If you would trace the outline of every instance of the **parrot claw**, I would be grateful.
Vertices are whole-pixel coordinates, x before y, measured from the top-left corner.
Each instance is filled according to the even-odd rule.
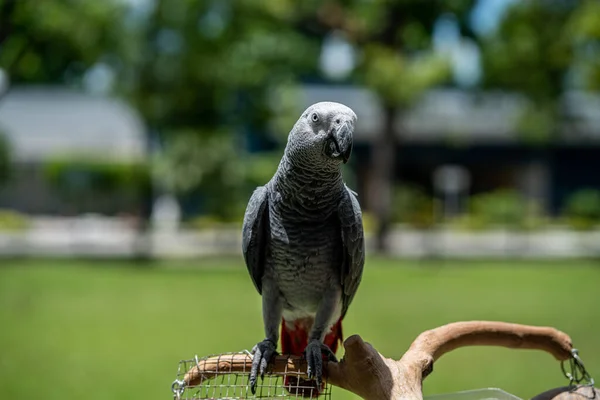
[[[323,370],[323,355],[325,355],[329,361],[337,362],[338,361],[332,350],[325,344],[317,340],[311,340],[305,350],[305,357],[308,363],[307,374],[309,379],[315,379],[320,386],[322,382]]]
[[[252,367],[250,372],[249,383],[252,394],[254,395],[256,391],[257,380],[259,374],[262,380],[267,369],[267,367],[273,356],[277,355],[275,342],[269,339],[266,339],[254,346],[251,352],[253,355]]]

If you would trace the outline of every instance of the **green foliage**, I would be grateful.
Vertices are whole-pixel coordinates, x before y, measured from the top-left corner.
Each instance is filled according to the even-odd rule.
[[[591,229],[600,224],[600,191],[592,189],[582,189],[572,194],[567,201],[563,212],[569,225],[574,229],[585,230]]]
[[[467,216],[458,221],[464,227],[471,229],[480,229],[497,227],[522,229],[528,226],[527,222],[532,211],[525,200],[516,190],[508,189],[500,189],[495,191],[479,194],[471,197]]]
[[[394,170],[395,156],[381,157],[375,154],[382,154],[386,147],[394,146],[394,140],[397,136],[395,125],[390,121],[407,109],[425,92],[435,86],[450,82],[450,68],[448,54],[437,53],[432,44],[433,27],[443,14],[450,13],[462,23],[474,2],[467,0],[448,2],[429,2],[426,7],[416,1],[396,1],[378,0],[366,2],[361,0],[351,0],[343,3],[325,3],[319,11],[316,17],[330,29],[342,29],[356,48],[359,58],[352,79],[372,90],[384,109],[384,131],[378,133],[387,140],[378,140],[374,143],[372,163],[377,173]],[[372,190],[381,195],[371,203],[378,226],[376,238],[378,251],[386,251],[386,231],[394,220],[402,220],[421,227],[433,224],[433,204],[425,204],[425,208],[431,205],[429,210],[415,210],[412,216],[398,215],[398,207],[391,207],[396,200],[391,199],[394,183],[391,174],[385,174],[383,179],[377,179]]]
[[[571,62],[573,55],[572,43],[569,36],[564,34],[565,28],[571,14],[576,7],[575,3],[561,2],[526,1],[514,3],[507,12],[498,29],[493,35],[484,39],[482,45],[482,60],[485,73],[484,84],[492,86],[498,86],[525,93],[535,101],[558,97],[562,89],[561,78]]]
[[[248,156],[243,162],[244,166],[243,168],[245,177],[245,183],[247,187],[253,189],[258,186],[262,186],[268,182],[277,170],[282,154],[278,151],[270,153],[253,154]]]
[[[139,197],[141,192],[150,184],[149,170],[145,163],[136,163],[124,164],[86,158],[68,157],[70,158],[55,159],[48,162],[44,165],[44,175],[50,184],[54,187],[66,198],[73,200],[86,197],[92,197],[99,194],[114,194],[118,193],[135,197]]]
[[[218,132],[206,132],[191,130],[170,133],[171,138],[165,145],[164,151],[156,155],[154,162],[154,172],[158,180],[165,189],[177,193],[187,193],[197,188],[204,182],[212,177],[223,181],[224,185],[237,182],[241,173],[234,165],[237,159],[236,144],[230,135]]]
[[[172,134],[163,152],[157,155],[154,161],[154,171],[158,182],[168,191],[181,195],[192,193],[200,193],[205,194],[205,211],[213,218],[223,221],[228,221],[234,219],[239,215],[240,201],[239,191],[243,172],[240,168],[234,142],[230,135],[216,133],[208,134],[197,133],[193,131],[185,131]]]
[[[573,42],[577,57],[574,64],[574,68],[581,78],[581,83],[583,87],[595,91],[600,90],[600,58],[597,54],[597,51],[586,51],[586,49],[594,48],[600,40],[600,3],[593,0],[581,1],[566,25],[565,34],[569,36]]]
[[[273,133],[273,137],[277,142],[280,147],[284,147],[287,142],[288,135],[302,111],[298,103],[298,98],[302,95],[297,84],[291,80],[283,83],[275,89],[271,103],[273,114],[269,126]]]
[[[463,15],[473,2],[461,1],[450,6],[436,3],[424,8],[419,3],[354,0],[342,3],[298,2],[292,0],[262,1],[235,0],[221,1],[156,0],[138,9],[123,1],[84,2],[72,0],[45,0],[41,6],[35,0],[23,0],[2,8],[0,15],[0,39],[5,37],[0,63],[6,67],[13,82],[38,82],[80,84],[91,67],[100,64],[108,67],[114,76],[115,92],[128,98],[142,114],[152,131],[158,132],[165,144],[166,153],[156,158],[156,174],[164,188],[180,194],[203,193],[208,210],[220,219],[236,219],[243,211],[251,186],[265,183],[277,165],[276,157],[260,158],[246,155],[233,137],[243,126],[264,133],[276,113],[275,127],[282,139],[291,127],[289,116],[295,102],[294,87],[300,75],[318,75],[319,46],[323,34],[333,29],[344,29],[362,56],[353,78],[372,87],[386,103],[405,107],[427,88],[447,79],[447,63],[430,51],[432,25],[440,14],[447,11]],[[88,186],[100,188],[116,185],[114,174],[86,165]],[[269,97],[281,87],[287,88],[285,103],[273,108]],[[74,192],[72,183],[67,191],[62,173],[49,174],[62,191]]]
[[[46,0],[41,2],[34,0],[24,0],[14,1],[6,0],[0,2],[1,7],[0,18],[0,40],[2,44],[0,55],[0,63],[7,71],[13,83],[27,82],[46,83],[64,82],[79,83],[84,72],[104,57],[114,57],[124,53],[124,46],[128,41],[128,36],[123,34],[124,3],[119,1],[111,0],[95,2],[68,0]]]
[[[224,222],[241,224],[250,195],[257,186],[261,186],[268,182],[276,171],[281,154],[277,152],[272,154],[266,153],[248,155],[243,158],[236,155],[226,160],[227,166],[214,174],[209,176],[205,184],[200,185],[200,189],[209,195],[207,206],[207,211],[212,217]],[[223,178],[222,174],[228,174]]]
[[[29,224],[29,220],[27,216],[18,212],[10,210],[0,210],[0,232],[5,231],[11,232],[16,231],[22,231],[28,228]]]
[[[254,187],[265,184],[276,171],[281,154],[278,152],[273,154],[265,153],[246,155],[231,135],[214,134],[209,136],[205,134],[197,134],[193,132],[187,132],[176,135],[168,142],[163,152],[157,155],[154,164],[154,171],[159,182],[167,190],[180,194],[184,194],[205,186],[219,182],[225,187]]]
[[[251,192],[256,186],[263,185],[271,178],[277,168],[281,154],[265,154],[247,155],[231,135],[215,132],[211,134],[183,131],[172,135],[163,152],[158,154],[154,162],[154,171],[157,179],[163,188],[180,195],[191,193],[204,194],[204,211],[210,215],[209,224],[213,219],[224,222],[238,222],[242,220],[247,202]]]
[[[199,134],[217,129],[231,133],[233,127],[241,123],[263,128],[271,115],[268,105],[268,96],[277,85],[294,78],[300,73],[315,69],[318,56],[317,42],[303,35],[295,28],[295,24],[304,15],[296,10],[300,7],[291,0],[273,2],[236,0],[228,2],[212,1],[191,2],[186,0],[160,0],[147,18],[143,19],[135,32],[138,38],[131,62],[134,67],[133,81],[128,94],[152,125],[166,130],[194,128]]]
[[[555,138],[557,133],[556,129],[556,122],[558,118],[554,106],[554,102],[550,102],[543,104],[531,104],[523,108],[517,129],[517,134],[522,141],[532,145],[542,145],[551,141]]]
[[[476,216],[480,216],[487,224],[512,227],[520,227],[524,221],[526,209],[524,206],[523,200],[519,193],[514,190],[501,189],[493,192],[481,194],[473,197],[471,200],[472,213]]]
[[[297,29],[298,22],[311,11],[291,0],[272,2],[237,0],[229,2],[214,1],[160,0],[141,5],[115,0],[92,2],[69,0],[45,0],[41,5],[33,0],[5,3],[0,9],[0,41],[4,40],[0,60],[14,83],[63,83],[79,86],[89,69],[101,63],[114,76],[115,92],[128,98],[142,114],[152,131],[159,133],[166,144],[167,153],[156,159],[157,174],[165,187],[182,194],[200,190],[210,193],[210,207],[225,208],[232,198],[238,204],[244,190],[245,172],[240,163],[245,157],[242,146],[233,139],[234,132],[247,125],[257,131],[264,131],[272,115],[268,96],[282,83],[293,84],[298,74],[315,71],[318,58],[318,41]],[[113,186],[115,174],[95,165],[74,165],[78,169],[85,168],[89,187]],[[58,174],[49,172],[56,184],[66,190]]]
[[[432,197],[426,194],[421,188],[411,185],[399,185],[394,188],[392,199],[392,221],[396,223],[405,223],[418,228],[423,228],[432,226],[435,222],[435,216],[434,209],[435,203]]]
[[[396,49],[379,44],[365,46],[365,58],[363,68],[364,80],[366,84],[374,90],[385,104],[395,106],[407,107],[422,93],[433,86],[447,80],[450,75],[450,71],[447,60],[436,54],[429,54],[418,57],[402,55]]]
[[[559,97],[568,86],[586,90],[600,88],[600,62],[595,49],[600,38],[600,5],[596,0],[575,2],[553,1],[536,1],[514,2],[501,22],[499,28],[489,36],[481,38],[482,64],[484,75],[483,85],[487,88],[499,88],[524,94],[533,103],[524,109],[520,124],[521,136],[524,141],[534,144],[545,144],[557,139],[556,127],[560,116]]]
[[[163,187],[180,195],[201,194],[204,210],[220,221],[239,221],[243,216],[251,185],[263,184],[271,177],[262,170],[275,170],[278,161],[249,157],[235,132],[248,128],[256,132],[266,132],[275,111],[280,119],[289,114],[271,108],[270,97],[282,84],[292,87],[298,74],[315,70],[318,58],[318,42],[299,31],[296,25],[305,13],[300,5],[290,0],[274,2],[236,0],[229,2],[191,2],[186,0],[156,1],[156,6],[137,28],[137,47],[132,60],[133,70],[131,87],[126,93],[142,113],[148,122],[163,138],[165,152],[154,159],[156,176]],[[287,125],[283,131],[286,135],[291,126]]]
[[[450,77],[450,67],[447,58],[433,50],[431,43],[433,27],[438,18],[445,13],[453,13],[461,23],[474,1],[458,1],[450,3],[434,2],[425,7],[417,2],[405,1],[375,1],[367,2],[355,0],[336,6],[322,6],[320,20],[327,25],[341,26],[361,54],[355,76],[358,81],[373,89],[385,105],[391,107],[407,107],[428,89],[441,83],[448,82]]]
[[[242,220],[233,221],[229,222],[224,220],[214,215],[207,214],[193,217],[188,220],[184,224],[187,228],[201,231],[214,229],[226,226],[230,227],[234,225],[240,227]]]

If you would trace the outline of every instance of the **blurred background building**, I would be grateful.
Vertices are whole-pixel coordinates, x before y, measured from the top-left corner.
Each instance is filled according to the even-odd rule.
[[[74,204],[63,199],[53,182],[62,179],[74,186],[80,186],[82,191],[94,191],[94,185],[83,172],[77,172],[75,164],[70,171],[57,171],[60,158],[72,162],[81,159],[95,160],[100,159],[109,164],[129,164],[143,160],[146,153],[145,127],[138,113],[122,102],[108,97],[95,97],[80,91],[71,90],[60,86],[24,86],[12,88],[4,98],[0,110],[1,129],[10,147],[11,165],[11,178],[7,183],[0,198],[0,207],[34,215],[75,215],[85,212],[95,212],[113,215],[136,207],[135,203],[125,201],[121,192],[111,194],[110,199],[96,196],[80,201],[88,201],[84,204]],[[56,175],[64,173],[62,177]]]
[[[359,116],[354,153],[346,172],[346,181],[360,193],[371,249],[400,255],[459,254],[480,249],[476,254],[596,255],[600,251],[593,243],[600,219],[600,69],[599,65],[600,9],[595,1],[518,2],[489,0],[446,2],[377,1],[313,2],[112,0],[100,3],[60,0],[47,0],[40,4],[30,1],[0,2],[0,115],[1,149],[0,230],[6,239],[2,250],[12,254],[42,253],[56,244],[59,254],[132,254],[176,255],[239,251],[239,227],[251,189],[267,181],[275,169],[291,125],[303,109],[316,101],[339,101],[352,107]],[[496,235],[524,234],[538,245],[496,248]],[[475,244],[487,236],[490,247]],[[445,234],[444,249],[434,249]],[[129,240],[111,240],[125,234]]]

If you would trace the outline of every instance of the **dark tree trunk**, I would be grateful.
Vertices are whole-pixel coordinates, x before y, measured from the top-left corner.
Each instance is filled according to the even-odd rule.
[[[152,177],[150,177],[148,182],[143,182],[139,197],[139,219],[136,230],[137,237],[137,241],[133,256],[135,261],[143,265],[153,260],[153,248],[151,234],[151,225],[150,221],[153,207],[154,198]],[[152,155],[150,130],[146,128],[146,159],[149,160]]]
[[[156,93],[160,93],[162,89],[157,82],[153,63],[149,61],[156,57],[156,50],[152,44],[155,40],[160,24],[161,13],[164,8],[164,0],[159,0],[156,4],[145,31],[145,42],[147,58],[147,62],[143,63],[138,71],[140,91],[138,101],[138,107],[145,111],[144,115],[146,122],[146,159],[150,161],[152,154],[152,144],[153,136],[161,132],[162,121],[161,116],[152,115],[152,108],[148,105],[147,98]],[[153,245],[151,235],[151,217],[154,199],[153,180],[151,176],[149,183],[142,188],[139,200],[139,219],[136,232],[138,240],[134,252],[134,259],[143,265],[153,260]]]
[[[376,242],[376,249],[380,252],[384,253],[388,251],[388,238],[391,222],[391,203],[395,165],[396,143],[396,130],[394,124],[397,109],[396,107],[386,106],[384,109],[384,122],[383,131],[378,137],[372,150],[372,172],[373,180],[370,192],[370,202],[377,221]]]

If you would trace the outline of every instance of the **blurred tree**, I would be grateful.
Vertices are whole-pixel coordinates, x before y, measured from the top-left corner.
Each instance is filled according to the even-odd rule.
[[[557,121],[560,116],[560,96],[567,88],[586,89],[600,89],[600,49],[598,45],[600,38],[600,3],[594,0],[584,1],[571,1],[557,0],[537,1],[515,2],[510,7],[496,30],[480,38],[482,46],[482,60],[484,75],[483,86],[487,88],[505,89],[524,94],[531,102],[529,107],[524,110],[520,128],[524,139],[528,142],[547,145],[557,138]]]
[[[0,65],[7,73],[12,83],[80,83],[88,69],[103,59],[118,56],[124,45],[123,27],[120,23],[124,6],[121,1],[111,0],[99,2],[90,2],[74,0],[46,0],[41,2],[33,0],[0,0]]]
[[[103,93],[110,92],[117,83],[115,78],[122,70],[132,47],[131,36],[126,34],[126,3],[120,0],[90,1],[68,0],[0,0],[0,70],[4,70],[11,84],[27,83],[63,84]],[[142,219],[148,218],[148,213],[143,213]]]
[[[422,2],[411,0],[375,0],[371,1],[357,0],[338,1],[332,0],[319,5],[315,21],[306,21],[308,28],[323,35],[331,31],[341,31],[356,48],[360,54],[359,61],[354,74],[354,80],[371,88],[378,96],[383,107],[383,130],[375,141],[371,155],[372,171],[368,202],[377,219],[376,246],[381,251],[386,251],[386,240],[393,214],[391,202],[395,167],[398,148],[399,123],[405,110],[430,88],[449,81],[450,71],[448,60],[433,50],[432,34],[436,21],[446,13],[454,14],[464,30],[468,30],[466,22],[473,1],[464,0],[452,2],[430,1],[425,7]]]
[[[166,151],[158,156],[157,175],[164,189],[183,194],[202,189],[215,201],[205,201],[209,212],[224,216],[230,214],[232,209],[240,210],[239,202],[247,200],[249,189],[245,187],[246,170],[242,164],[248,161],[239,133],[249,129],[257,133],[265,132],[271,118],[270,97],[277,86],[293,81],[297,75],[314,67],[318,49],[315,43],[293,29],[297,6],[292,0],[272,2],[258,1],[216,1],[158,0],[133,26],[133,34],[138,36],[138,48],[132,54],[128,79],[128,93],[145,116],[157,138],[163,143]]]
[[[578,75],[582,86],[588,89],[600,92],[600,2],[588,0],[581,2],[567,23],[566,32],[572,39],[576,56],[576,65],[574,66],[574,73]]]
[[[594,228],[600,221],[600,191],[593,189],[580,189],[579,191],[575,192],[568,198],[563,211],[565,217],[570,226],[576,229],[585,230]]]
[[[262,133],[271,117],[270,96],[277,86],[293,82],[298,74],[316,67],[318,51],[317,41],[309,39],[294,29],[299,6],[291,0],[272,2],[239,0],[219,1],[158,0],[145,2],[114,0],[99,2],[83,2],[76,0],[15,1],[0,0],[0,66],[5,68],[13,83],[65,83],[96,91],[117,93],[130,99],[144,116],[151,134],[150,147],[158,140],[166,149],[158,161],[156,171],[163,188],[181,194],[202,190],[208,194],[208,212],[227,216],[235,208],[239,214],[240,202],[247,199],[246,181],[252,180],[254,168],[244,169],[242,163],[246,161],[243,138],[235,134],[247,129]],[[149,187],[141,212],[147,221],[151,210],[152,193]]]

